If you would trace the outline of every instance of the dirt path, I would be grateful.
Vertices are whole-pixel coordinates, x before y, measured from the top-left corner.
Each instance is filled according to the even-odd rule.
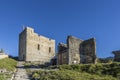
[[[17,67],[17,72],[15,73],[14,78],[13,80],[30,80],[27,74],[23,64],[25,62],[18,62]]]

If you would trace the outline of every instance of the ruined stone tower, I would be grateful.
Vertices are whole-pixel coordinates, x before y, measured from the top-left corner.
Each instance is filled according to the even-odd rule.
[[[49,63],[54,56],[55,54],[55,40],[47,38],[43,36],[39,35],[33,31],[35,30],[29,27],[26,27],[19,35],[19,60],[28,61],[32,62],[37,61],[43,64],[45,63]]]
[[[111,52],[114,54],[114,61],[120,62],[120,50],[115,51]]]
[[[67,44],[59,43],[58,48],[58,63],[59,65],[66,64],[77,64],[84,63],[82,64],[91,63],[95,63],[96,59],[96,43],[94,38],[93,38],[86,40],[82,40],[72,36],[68,36],[67,39]]]

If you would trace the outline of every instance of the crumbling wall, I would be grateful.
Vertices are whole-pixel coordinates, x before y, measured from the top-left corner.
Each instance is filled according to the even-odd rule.
[[[66,64],[64,63],[69,64],[78,64],[82,63],[84,64],[91,63],[95,63],[96,61],[96,43],[94,38],[89,39],[84,41],[72,36],[68,36],[67,39],[67,44],[59,44],[58,53],[58,64]]]
[[[80,62],[80,44],[84,41],[82,40],[81,40],[72,36],[68,36],[67,41],[68,49],[68,53],[69,57],[68,55],[69,59],[69,64],[79,64]]]
[[[95,63],[96,59],[96,43],[94,38],[91,39],[83,41],[80,45],[80,60],[81,58],[80,63]]]
[[[0,54],[0,59],[7,58],[8,58],[8,55],[4,54],[2,54],[1,56]]]
[[[119,51],[115,51],[111,52],[114,54],[114,61],[120,62],[120,50]]]
[[[68,49],[66,44],[60,43],[59,42],[58,51],[58,64],[60,65],[64,64],[68,64]]]

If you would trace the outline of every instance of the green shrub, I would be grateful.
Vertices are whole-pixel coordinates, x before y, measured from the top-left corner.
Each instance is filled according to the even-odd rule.
[[[59,68],[57,69],[59,70],[53,71],[37,71],[32,74],[33,80],[37,79],[38,80],[117,80],[117,78],[120,78],[120,63],[106,63],[102,64],[101,63],[97,64],[85,64],[69,65],[64,65],[54,66],[50,66],[49,69]]]
[[[117,76],[120,72],[120,66],[119,65],[120,63],[107,63],[103,64],[86,64],[72,65],[61,65],[57,67],[61,70],[71,70],[81,72],[86,72],[91,74],[102,75],[110,75],[114,77],[118,77]]]
[[[91,64],[89,67],[88,71],[85,71],[92,74],[96,74],[101,75],[103,71],[103,66],[100,64],[96,64],[98,65]]]
[[[73,70],[73,68],[69,65],[60,65],[59,68],[61,70],[67,69],[68,70]]]
[[[69,70],[59,70],[55,71],[35,71],[32,75],[33,80],[115,80],[117,79],[110,76],[104,76],[94,75],[96,74],[92,75],[84,72],[80,72]]]

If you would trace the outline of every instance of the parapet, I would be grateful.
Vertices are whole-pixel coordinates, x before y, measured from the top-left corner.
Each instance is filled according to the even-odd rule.
[[[67,44],[61,43],[59,43],[59,46],[66,47],[67,49]]]
[[[83,40],[73,36],[69,35],[68,37],[67,35],[67,41],[69,39],[73,39],[81,41],[83,41]]]
[[[30,27],[26,27],[25,30],[29,31],[34,32],[34,29]]]

